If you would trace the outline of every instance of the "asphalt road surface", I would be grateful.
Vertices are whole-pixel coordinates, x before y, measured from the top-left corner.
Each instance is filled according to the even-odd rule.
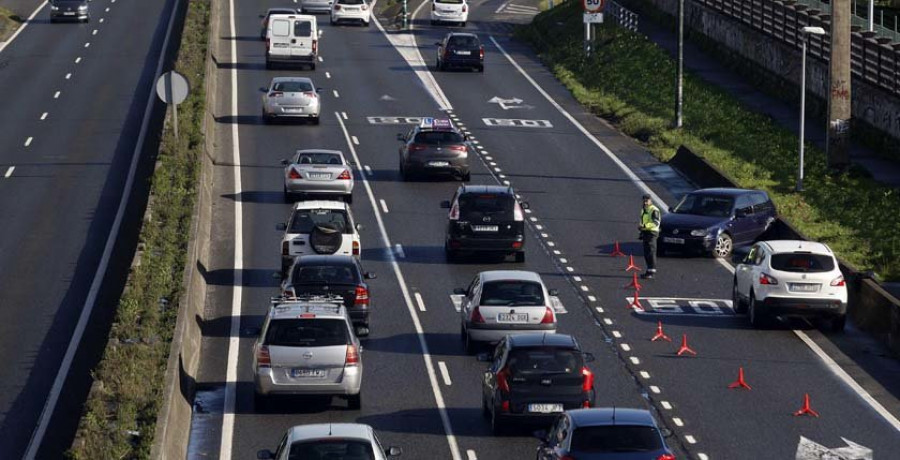
[[[486,365],[463,352],[458,315],[449,297],[455,287],[464,287],[478,271],[507,268],[538,271],[550,287],[559,289],[568,313],[560,315],[560,331],[574,335],[593,355],[599,406],[650,408],[674,434],[667,440],[680,458],[736,459],[795,458],[802,437],[830,448],[847,447],[843,438],[873,450],[878,459],[892,456],[900,442],[897,399],[840,352],[833,340],[809,324],[792,322],[767,330],[754,330],[730,308],[732,274],[729,264],[706,258],[665,258],[659,262],[660,274],[640,290],[645,312],[630,310],[624,259],[608,256],[616,240],[626,252],[641,254],[636,239],[641,194],[651,190],[664,210],[690,186],[631,141],[584,112],[523,45],[510,40],[511,22],[527,22],[537,11],[533,3],[474,2],[467,30],[479,33],[486,49],[485,72],[432,72],[436,42],[452,27],[427,25],[427,4],[415,18],[415,34],[383,33],[378,27],[330,26],[326,15],[319,15],[321,61],[315,70],[265,70],[258,14],[281,2],[236,3],[232,34],[227,7],[220,18],[225,51],[217,57],[222,85],[216,105],[220,127],[213,246],[217,248],[206,277],[212,286],[207,314],[200,386],[205,392],[224,392],[225,403],[204,409],[202,436],[194,437],[191,457],[252,458],[258,449],[274,448],[286,428],[296,424],[350,421],[372,424],[386,445],[402,445],[405,458],[503,459],[533,457],[538,442],[527,433],[497,438],[481,414],[480,379]],[[283,203],[280,160],[299,148],[334,148],[359,159],[353,211],[362,231],[362,265],[380,276],[372,282],[374,309],[371,336],[363,340],[365,368],[362,411],[347,411],[343,401],[289,400],[265,414],[254,411],[251,367],[252,329],[260,325],[271,295],[277,295],[280,235],[274,227],[288,216],[290,206]],[[442,246],[447,211],[438,208],[459,186],[455,181],[400,181],[395,134],[408,130],[410,118],[449,115],[474,139],[472,184],[509,183],[531,206],[525,264],[480,259],[454,264],[445,263]],[[308,75],[323,89],[321,125],[262,125],[259,89],[276,75]],[[794,417],[806,392],[820,417]],[[742,366],[752,390],[728,390]],[[675,342],[650,341],[659,320]],[[675,356],[683,333],[697,356]]]

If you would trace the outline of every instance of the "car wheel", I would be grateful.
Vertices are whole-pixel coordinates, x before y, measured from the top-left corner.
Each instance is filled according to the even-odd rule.
[[[458,261],[458,253],[445,245],[444,251],[445,253],[445,258],[447,263],[454,263]]]
[[[347,397],[348,405],[348,409],[353,410],[361,410],[361,390],[359,394],[354,395],[350,395]]]
[[[485,72],[484,71],[484,66],[482,65],[481,64],[478,68],[478,72],[481,73]]]
[[[466,173],[461,176],[461,180],[464,182],[469,182],[471,179],[471,174],[468,170]]]
[[[345,202],[349,205],[351,205],[353,201],[353,197],[352,194],[348,194],[344,196],[344,202]]]
[[[468,22],[464,21],[460,23],[460,26],[464,28],[465,28],[467,23]]]
[[[491,413],[487,405],[487,402],[484,396],[484,394],[482,394],[482,414],[485,419],[490,419],[491,415]]]
[[[285,187],[283,191],[283,194],[284,202],[288,204],[293,204],[294,202],[294,198],[293,194],[288,191],[286,187]]]
[[[268,60],[266,60],[265,67],[268,70],[274,69],[273,68],[272,62],[271,62]]]
[[[336,25],[336,21],[332,18],[330,19],[330,23],[332,26]]]
[[[464,345],[466,354],[470,355],[474,355],[476,351],[476,344],[471,338],[471,337],[467,330],[464,339]]]
[[[365,27],[370,27],[371,21],[366,21],[364,24]]]
[[[725,233],[721,233],[717,238],[715,247],[713,253],[714,257],[719,258],[726,258],[730,256],[732,252],[733,248],[733,241],[730,235]]]
[[[765,327],[767,321],[766,314],[759,310],[755,296],[755,295],[752,291],[750,292],[749,307],[748,307],[750,322],[754,328],[761,328]]]
[[[657,246],[656,253],[658,257],[664,257],[668,254],[665,248],[662,244],[658,244]]]
[[[525,251],[515,252],[515,262],[520,263],[524,263],[525,261]]]
[[[310,65],[310,69],[311,71],[315,71],[316,69],[316,65],[315,63],[311,63]]]
[[[409,179],[408,175],[406,171],[404,163],[401,161],[399,164],[399,170],[400,176],[402,181],[408,181]]]
[[[319,125],[320,123],[320,117],[318,116],[316,116],[311,118],[311,121],[313,125]]]
[[[832,318],[830,328],[831,332],[836,333],[840,333],[844,330],[846,323],[846,314],[842,315],[836,316]]]
[[[746,306],[740,297],[738,289],[737,279],[735,277],[733,284],[732,302],[734,313],[743,313],[747,310]]]
[[[433,20],[431,20],[430,23],[430,25],[434,26],[437,25],[437,21]]]
[[[490,411],[491,431],[496,436],[504,436],[507,432],[507,428],[504,424],[502,419],[498,416],[496,407]]]

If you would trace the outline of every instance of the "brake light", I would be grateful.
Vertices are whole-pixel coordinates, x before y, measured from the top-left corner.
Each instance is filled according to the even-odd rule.
[[[360,359],[358,350],[356,345],[347,345],[345,360],[345,366],[358,366]]]
[[[514,220],[518,222],[520,221],[524,221],[524,213],[522,209],[520,204],[518,202],[515,204],[514,211]]]
[[[660,456],[655,460],[676,460],[676,458],[674,455],[670,454],[664,454]]]
[[[846,284],[844,277],[841,275],[831,281],[830,286],[834,287],[845,286]]]
[[[583,381],[582,386],[583,391],[588,392],[593,389],[594,380],[594,376],[591,370],[587,367],[583,367],[581,372],[583,377]]]
[[[257,368],[271,368],[271,359],[268,347],[266,346],[261,346],[257,353]]]
[[[287,256],[289,255],[289,241],[283,241],[282,246],[282,255]]]
[[[337,4],[336,5],[335,3],[334,8],[335,11],[339,11],[341,8],[341,6]]]
[[[355,297],[354,306],[369,306],[369,293],[367,287],[364,285],[357,285],[355,291]]]
[[[313,40],[312,43],[312,53],[315,54],[317,53],[317,40]]]
[[[346,168],[337,178],[337,179],[342,180],[347,180],[351,179],[351,176],[348,169],[347,171]]]
[[[409,150],[412,151],[421,151],[426,150],[427,147],[424,145],[415,144],[411,144],[409,147]]]
[[[300,179],[303,177],[302,176],[296,169],[292,168],[291,167],[289,174],[289,178],[292,179]]]
[[[457,151],[466,151],[467,149],[465,145],[454,145],[448,147],[448,150]]]
[[[269,97],[281,97],[283,96],[283,92],[277,91],[273,91],[269,93]]]
[[[463,13],[467,12],[467,5],[463,5],[462,10]]]
[[[360,254],[360,246],[359,242],[353,240],[352,245],[352,255],[359,256]]]
[[[523,243],[520,241],[516,241],[511,244],[513,249],[518,249],[522,248]]]
[[[311,98],[316,98],[318,97],[316,93],[317,92],[311,91],[309,92],[303,92],[304,96]]]
[[[773,277],[765,273],[761,273],[760,275],[759,282],[760,285],[777,285],[778,281]]]
[[[459,218],[459,207],[458,203],[454,203],[449,213],[449,220],[454,221],[458,220]]]
[[[552,309],[550,307],[546,307],[545,311],[545,315],[543,317],[541,321],[541,324],[552,324],[554,321],[554,317]]]
[[[484,48],[482,45],[480,48],[480,59],[484,60]]]
[[[470,320],[474,323],[485,323],[485,320],[480,311],[479,307],[476,306],[473,310],[472,315],[472,319]]]
[[[299,314],[299,318],[304,319],[313,319],[317,316],[313,313],[304,313],[300,315]]]
[[[505,367],[497,373],[497,384],[498,388],[501,392],[508,393],[510,392],[509,383],[508,385],[509,370]]]
[[[562,455],[564,456],[560,457],[560,460],[576,460],[575,457],[574,457],[570,455]]]

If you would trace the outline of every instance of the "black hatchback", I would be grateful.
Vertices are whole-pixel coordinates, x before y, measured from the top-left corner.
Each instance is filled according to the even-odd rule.
[[[507,186],[485,185],[466,185],[459,187],[452,200],[440,203],[442,208],[449,209],[447,231],[445,241],[445,253],[448,261],[452,262],[456,260],[460,253],[467,252],[493,253],[507,255],[514,255],[516,262],[524,262],[525,222],[523,209],[527,209],[529,204],[519,202],[512,188]]]
[[[567,410],[593,407],[595,401],[594,374],[584,363],[594,360],[593,355],[583,352],[574,337],[565,334],[527,333],[507,336],[498,343],[492,355],[488,358],[491,362],[490,368],[485,371],[482,384],[482,405],[484,416],[491,420],[491,427],[494,434],[501,434],[509,431],[513,425],[534,424],[549,426],[560,414]]]
[[[775,205],[764,191],[729,188],[708,188],[687,193],[678,204],[662,217],[658,250],[658,254],[663,255],[671,251],[710,254],[721,258],[728,257],[735,247],[752,243],[770,227],[777,217]]]
[[[446,34],[442,41],[434,43],[438,46],[436,61],[436,69],[439,71],[448,70],[452,68],[464,68],[473,69],[483,73],[484,69],[484,48],[479,39],[475,34],[467,33],[454,33]]]

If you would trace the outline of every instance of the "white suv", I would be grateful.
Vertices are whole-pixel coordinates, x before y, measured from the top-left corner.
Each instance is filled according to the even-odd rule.
[[[363,227],[355,222],[349,205],[343,201],[313,200],[294,203],[290,219],[285,223],[277,225],[276,230],[285,232],[282,239],[282,275],[284,276],[296,257],[311,254],[327,255],[336,254],[350,255],[360,257],[360,239],[358,231]]]
[[[845,281],[832,250],[825,244],[814,242],[794,240],[779,240],[757,242],[736,267],[733,288],[733,304],[736,314],[749,310],[750,323],[755,327],[763,327],[770,317],[781,315],[788,316],[819,316],[830,318],[833,332],[840,332],[845,327],[848,295]]]

